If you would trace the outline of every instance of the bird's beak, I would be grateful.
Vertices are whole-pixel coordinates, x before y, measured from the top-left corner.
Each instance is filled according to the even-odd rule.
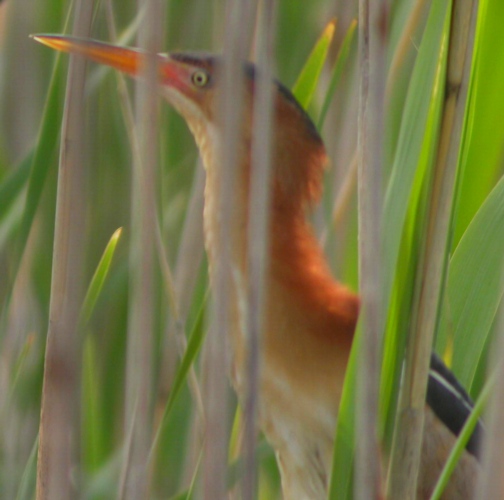
[[[132,76],[137,75],[140,70],[142,61],[145,57],[143,53],[138,50],[120,47],[88,39],[83,39],[60,35],[32,35],[33,39],[56,50],[81,55],[93,61],[110,66]]]
[[[74,54],[78,54],[98,63],[104,64],[132,76],[137,76],[141,73],[142,67],[146,57],[146,53],[138,49],[120,47],[94,40],[61,35],[30,35],[33,39],[53,49]],[[164,84],[182,91],[186,90],[185,78],[186,72],[183,67],[173,60],[166,54],[158,54],[158,60],[159,78]]]

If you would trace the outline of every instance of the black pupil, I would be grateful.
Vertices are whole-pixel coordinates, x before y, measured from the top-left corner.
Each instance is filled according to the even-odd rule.
[[[205,76],[203,73],[198,72],[195,76],[195,82],[200,85],[204,84],[206,79],[205,80]]]

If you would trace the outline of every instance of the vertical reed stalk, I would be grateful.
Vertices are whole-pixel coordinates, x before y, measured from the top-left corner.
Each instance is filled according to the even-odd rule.
[[[218,189],[216,197],[220,222],[218,234],[216,234],[215,259],[212,275],[214,296],[211,325],[205,348],[205,400],[206,432],[203,462],[204,474],[203,483],[205,498],[212,500],[220,500],[226,496],[227,455],[229,428],[229,409],[227,373],[229,362],[226,346],[229,338],[231,280],[233,279],[231,265],[233,234],[233,222],[236,204],[237,188],[237,166],[239,159],[239,145],[243,112],[243,76],[242,62],[246,60],[251,42],[251,22],[254,18],[255,1],[227,2],[227,28],[225,32],[223,66],[220,74],[222,89],[219,96],[220,124],[223,134],[222,143],[218,145],[219,149],[218,171],[211,174],[219,177],[213,188]]]
[[[49,323],[46,345],[43,390],[39,432],[39,445],[37,475],[37,500],[65,500],[75,495],[75,485],[71,480],[71,472],[76,460],[76,445],[78,441],[77,418],[77,405],[80,386],[80,370],[78,316],[83,297],[82,273],[83,269],[83,230],[85,193],[82,188],[85,176],[83,129],[85,60],[73,55],[70,60],[63,121],[59,163],[50,306]],[[78,36],[87,36],[90,29],[93,7],[93,1],[80,0],[76,6],[73,33]]]
[[[269,227],[271,199],[271,152],[273,128],[273,88],[272,84],[273,52],[273,44],[276,16],[276,2],[272,0],[264,0],[259,3],[256,45],[256,60],[258,69],[255,82],[256,86],[253,114],[253,131],[248,230],[248,277],[247,316],[246,320],[248,352],[246,379],[248,385],[244,410],[245,425],[244,444],[245,472],[243,484],[243,499],[248,500],[256,499],[257,469],[255,449],[256,445],[258,401],[260,381],[260,369],[261,365],[260,350],[264,317],[265,295],[265,279],[267,275],[269,263]]]
[[[145,6],[146,12],[139,31],[138,45],[146,51],[145,64],[138,79],[135,111],[139,150],[139,159],[133,164],[130,263],[130,295],[128,325],[126,400],[126,425],[127,435],[119,497],[127,499],[147,498],[149,488],[148,456],[152,439],[153,379],[154,306],[155,302],[154,269],[155,235],[157,224],[157,216],[155,203],[158,144],[158,82],[156,54],[161,48],[164,11],[160,0],[148,0],[138,3],[139,10]]]
[[[417,274],[417,286],[414,299],[412,328],[407,344],[404,379],[400,394],[397,421],[393,441],[389,490],[391,498],[415,499],[423,433],[425,397],[432,344],[438,321],[438,313],[442,302],[448,255],[451,242],[451,219],[466,106],[466,101],[476,21],[477,1],[454,0],[452,10],[447,74],[445,85],[446,91],[442,117],[440,136],[434,169],[426,231]]]
[[[362,319],[363,331],[361,360],[359,368],[358,388],[359,392],[356,475],[356,497],[362,499],[378,498],[380,490],[380,466],[377,433],[378,401],[380,373],[380,357],[383,332],[381,270],[382,265],[381,240],[382,188],[384,109],[387,27],[388,18],[387,1],[371,2],[360,0],[359,5],[360,22],[359,29],[360,76],[359,130],[358,195],[359,249],[359,281],[362,300]]]

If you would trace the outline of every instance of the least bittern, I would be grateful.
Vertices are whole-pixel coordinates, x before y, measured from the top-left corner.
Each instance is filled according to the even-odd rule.
[[[326,498],[331,462],[335,427],[344,377],[359,311],[359,297],[334,280],[305,214],[307,207],[318,200],[326,157],[324,145],[312,121],[286,87],[274,81],[274,137],[272,143],[272,201],[270,213],[269,264],[266,281],[267,294],[259,395],[259,425],[276,452],[281,473],[284,498],[310,500]],[[215,236],[219,218],[216,212],[215,188],[220,182],[216,141],[220,133],[217,104],[219,57],[206,55],[175,53],[158,55],[160,91],[166,99],[185,119],[194,136],[208,174],[205,195],[205,231],[207,252],[211,263],[215,252]],[[418,498],[428,498],[454,442],[472,408],[471,400],[439,358],[433,353],[427,393],[425,428],[418,485]],[[140,51],[108,45],[100,42],[53,35],[38,35],[36,40],[55,49],[79,54],[134,76],[139,73],[144,55]],[[247,226],[252,109],[254,97],[254,65],[246,63],[245,68],[245,100],[244,121],[238,177],[240,185],[235,214],[241,227]],[[476,451],[482,430],[479,423],[445,491],[443,498],[463,499],[472,497],[478,466]],[[231,341],[234,357],[232,379],[239,398],[243,398],[245,348],[238,301],[240,294],[236,290]],[[233,264],[246,276],[245,259],[247,231],[241,231]]]

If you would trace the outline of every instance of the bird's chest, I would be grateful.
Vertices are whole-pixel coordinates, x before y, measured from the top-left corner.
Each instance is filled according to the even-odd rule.
[[[258,405],[258,425],[276,452],[281,472],[284,495],[284,500],[308,500],[325,498],[332,459],[333,439],[337,417],[336,390],[332,401],[326,402],[317,392],[299,384],[294,370],[278,361],[279,352],[274,343],[295,327],[286,315],[277,316],[276,308],[267,307],[266,320],[262,341]],[[247,381],[247,345],[243,317],[244,310],[243,283],[243,274],[237,272],[233,280],[233,302],[231,316],[230,343],[232,353],[231,380],[243,407],[248,386]],[[283,346],[284,354],[291,349],[297,349],[292,344]],[[299,364],[298,371],[310,370],[310,366]],[[281,357],[284,361],[289,355]],[[282,334],[279,329],[285,330]],[[302,377],[308,379],[309,375]]]
[[[297,385],[293,377],[280,366],[267,347],[261,350],[261,364],[259,372],[258,425],[275,451],[281,472],[283,496],[284,500],[314,500],[326,498],[332,458],[333,441],[337,415],[333,404],[328,404],[316,394],[312,394]],[[247,345],[244,332],[243,322],[240,318],[242,308],[238,299],[233,306],[233,326],[230,331],[230,343],[232,354],[230,378],[243,408],[247,392]],[[271,337],[275,336],[275,332],[270,329],[272,325],[268,323],[263,333],[263,344],[268,344]],[[235,297],[238,297],[240,287],[237,284]]]
[[[329,403],[316,392],[298,383],[297,374],[279,363],[275,352],[271,353],[271,339],[278,333],[267,328],[265,332],[265,345],[261,374],[258,421],[261,429],[275,450],[281,474],[284,500],[307,500],[326,498],[332,458],[333,441],[337,416],[336,406],[333,399]],[[299,371],[311,368],[299,364]],[[287,351],[292,345],[285,344],[283,348]],[[289,321],[284,321],[289,329]]]

